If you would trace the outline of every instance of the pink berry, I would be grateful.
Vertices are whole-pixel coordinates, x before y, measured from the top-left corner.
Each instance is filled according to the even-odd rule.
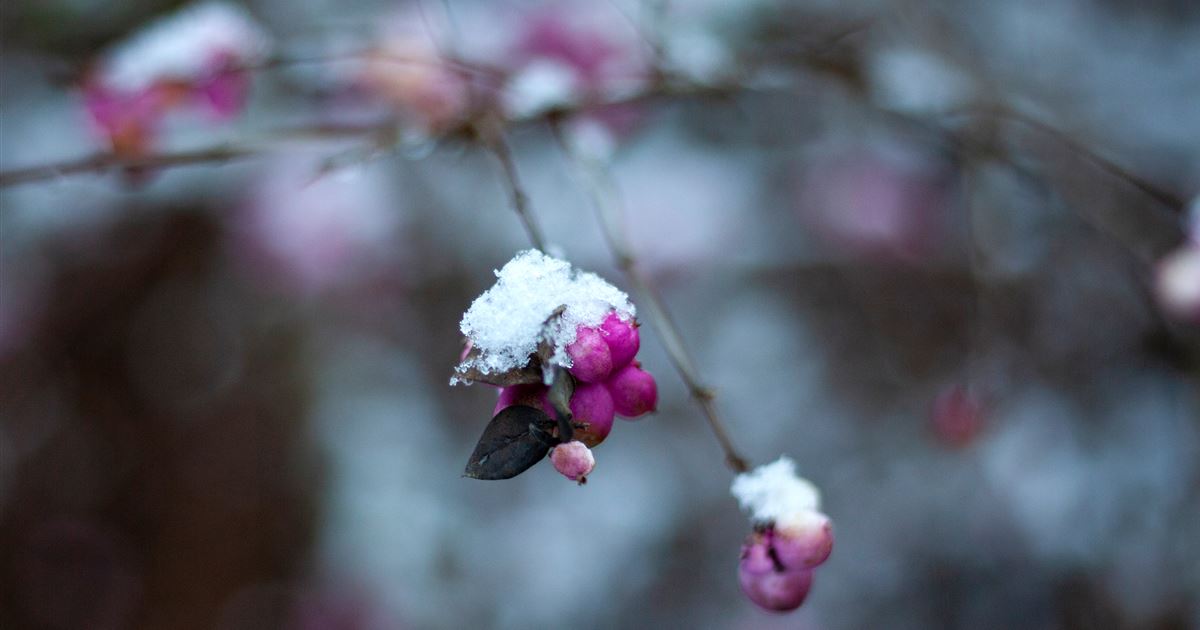
[[[783,612],[794,610],[803,603],[812,585],[813,575],[811,570],[757,573],[739,567],[739,580],[742,590],[753,603],[768,611]]]
[[[931,426],[935,436],[948,446],[959,448],[969,446],[984,428],[984,412],[977,398],[965,387],[957,383],[944,388],[934,400],[931,412]]]
[[[773,572],[776,566],[770,554],[768,534],[754,532],[748,538],[742,548],[739,570],[741,572],[757,575]]]
[[[613,365],[611,353],[600,332],[593,328],[581,326],[577,328],[576,340],[567,346],[566,350],[572,361],[572,366],[568,371],[579,380],[590,383],[603,381],[611,373]]]
[[[541,409],[552,418],[558,418],[547,397],[548,388],[534,384],[523,384],[502,388],[499,397],[493,411],[493,416],[497,415],[501,410],[514,405],[522,405]]]
[[[555,469],[570,480],[577,481],[582,484],[586,482],[586,476],[593,470],[595,462],[594,457],[589,448],[580,441],[572,441],[556,446],[551,453],[551,459]]]
[[[609,314],[600,327],[600,332],[610,349],[613,369],[618,370],[629,364],[635,358],[640,346],[640,335],[634,322],[623,320],[614,312]]]
[[[653,376],[641,369],[636,362],[623,368],[614,374],[606,383],[609,391],[612,396],[616,413],[626,418],[635,418],[641,415],[655,410],[657,403],[657,387]]]
[[[569,404],[575,423],[586,423],[586,427],[575,431],[575,439],[582,441],[587,447],[594,447],[601,443],[611,431],[615,414],[613,400],[605,385],[597,383],[579,383],[575,390]]]
[[[776,557],[783,568],[790,571],[813,568],[825,562],[831,553],[833,542],[831,522],[827,516],[817,511],[807,511],[781,524],[777,522],[771,542]]]

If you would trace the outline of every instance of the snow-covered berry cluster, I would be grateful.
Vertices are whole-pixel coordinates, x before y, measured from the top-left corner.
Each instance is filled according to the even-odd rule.
[[[755,604],[767,610],[781,612],[793,610],[803,603],[812,585],[814,569],[825,562],[831,553],[833,542],[831,523],[829,517],[819,511],[820,497],[818,490],[808,481],[796,475],[794,462],[790,458],[781,457],[774,462],[736,476],[730,491],[750,515],[755,527],[743,546],[738,571],[741,589]]]
[[[154,22],[102,57],[84,81],[83,90],[86,109],[98,131],[118,154],[128,157],[143,155],[149,150],[165,116],[172,110],[194,104],[215,118],[226,119],[236,115],[244,107],[249,81],[245,66],[264,60],[270,47],[269,38],[241,7],[224,2],[212,1],[190,6]]]
[[[551,457],[556,469],[572,480],[582,481],[595,464],[589,449],[601,444],[611,431],[616,416],[633,419],[655,410],[657,403],[656,381],[635,359],[641,344],[634,309],[627,296],[594,274],[576,271],[569,264],[532,249],[519,253],[497,273],[497,283],[474,302],[462,319],[461,330],[468,337],[469,350],[463,357],[451,382],[496,381],[534,371],[531,383],[528,379],[502,386],[492,416],[513,405],[542,410],[551,419],[559,416],[550,398],[553,370],[566,370],[573,384],[568,405],[573,429],[571,440],[554,448]]]

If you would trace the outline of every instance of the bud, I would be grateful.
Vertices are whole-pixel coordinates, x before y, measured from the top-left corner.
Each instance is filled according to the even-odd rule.
[[[594,447],[601,443],[611,431],[615,415],[613,399],[604,384],[579,383],[568,403],[575,422],[587,424],[584,428],[575,430],[575,439],[582,441],[587,447]]]
[[[833,543],[832,531],[830,519],[826,515],[811,509],[796,515],[784,521],[777,522],[771,540],[771,546],[780,565],[787,571],[811,569],[825,562],[830,555]]]
[[[553,419],[558,417],[547,396],[548,390],[545,386],[533,384],[523,384],[502,388],[497,402],[493,411],[493,416],[497,415],[504,409],[510,406],[517,405],[527,406],[542,410]]]
[[[612,370],[613,364],[610,350],[599,331],[593,328],[582,326],[578,326],[576,340],[567,346],[566,350],[573,363],[569,372],[578,379],[585,382],[600,382],[607,378]]]
[[[618,370],[629,364],[635,358],[640,346],[640,337],[636,324],[632,321],[623,321],[616,312],[611,312],[600,327],[600,332],[610,349],[613,370]]]
[[[579,441],[572,441],[556,446],[551,453],[551,459],[555,469],[570,480],[577,481],[582,485],[586,482],[586,476],[593,470],[595,462],[594,457],[586,445]]]
[[[796,609],[803,603],[812,585],[813,577],[811,570],[757,573],[739,566],[738,576],[742,590],[751,601],[765,610],[777,612],[784,612]]]
[[[634,418],[656,409],[657,401],[657,387],[653,376],[641,369],[636,362],[621,369],[608,380],[606,384],[613,399],[616,413],[627,418]]]

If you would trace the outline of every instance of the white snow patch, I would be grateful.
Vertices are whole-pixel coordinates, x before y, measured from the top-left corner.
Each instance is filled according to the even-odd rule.
[[[571,366],[565,347],[575,341],[577,326],[597,326],[614,309],[624,320],[637,314],[627,295],[595,274],[576,270],[567,262],[531,249],[520,252],[496,273],[497,282],[474,301],[461,320],[460,328],[479,352],[478,356],[463,361],[456,370],[460,374],[473,367],[485,374],[500,373],[525,366],[544,337],[553,344],[554,352],[549,363],[563,367]],[[566,306],[562,316],[545,325],[547,321],[559,306]],[[467,381],[457,375],[451,379],[451,385]]]
[[[189,6],[177,12],[155,20],[106,56],[102,63],[100,81],[109,87],[133,91],[141,90],[163,79],[189,80],[202,76],[214,59],[223,56],[236,63],[248,64],[262,60],[269,52],[270,38],[242,7],[225,2],[213,1]]]
[[[820,495],[818,489],[809,481],[797,475],[794,461],[785,455],[773,462],[760,466],[749,472],[740,474],[734,480],[731,487],[731,493],[738,501],[742,509],[750,514],[752,520],[757,523],[790,522],[820,508]]]

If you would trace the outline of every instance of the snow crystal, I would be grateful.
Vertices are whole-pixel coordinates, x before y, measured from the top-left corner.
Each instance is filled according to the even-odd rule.
[[[270,45],[268,36],[241,7],[224,2],[214,1],[194,5],[154,21],[108,55],[102,65],[101,82],[110,87],[132,91],[142,90],[162,79],[189,80],[202,76],[214,59],[224,57],[236,63],[252,63],[265,58]]]
[[[633,318],[635,310],[627,295],[595,274],[576,270],[567,262],[531,249],[520,252],[496,273],[497,282],[473,302],[461,320],[460,329],[470,340],[479,355],[466,360],[457,367],[459,374],[473,367],[485,374],[500,373],[525,366],[543,339],[550,341],[555,349],[550,364],[565,367],[572,365],[564,348],[575,340],[577,325],[596,326],[614,309],[622,318]],[[546,326],[547,321],[561,305],[566,310]],[[454,377],[450,383],[464,382],[462,378]]]
[[[774,462],[760,466],[750,472],[739,474],[732,483],[731,492],[742,508],[750,514],[752,520],[758,523],[770,523],[801,518],[808,513],[819,509],[820,500],[819,491],[811,482],[797,475],[794,461],[786,456],[782,456]]]

